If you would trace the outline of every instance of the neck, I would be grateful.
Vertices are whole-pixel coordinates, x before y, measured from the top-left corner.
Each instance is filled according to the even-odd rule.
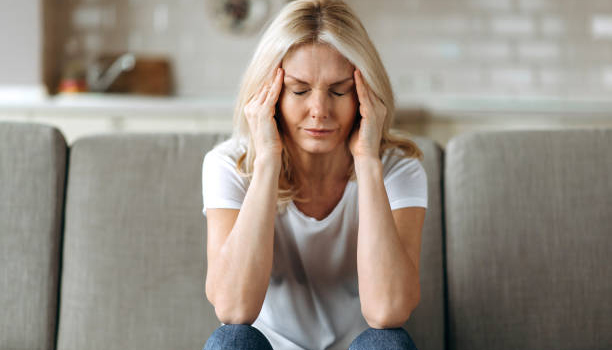
[[[322,188],[335,185],[348,180],[348,170],[352,162],[352,155],[347,147],[339,147],[335,150],[329,153],[323,154],[314,154],[299,150],[295,147],[288,145],[287,149],[292,158],[295,173],[300,183],[306,188]]]

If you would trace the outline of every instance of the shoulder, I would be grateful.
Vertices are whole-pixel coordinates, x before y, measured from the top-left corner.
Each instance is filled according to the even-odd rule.
[[[425,175],[425,170],[418,158],[406,157],[404,156],[403,151],[397,148],[390,148],[385,151],[381,159],[383,166],[383,176],[385,180],[396,176],[403,173],[405,176],[414,177],[421,175]]]
[[[237,161],[247,148],[232,139],[230,139],[215,146],[212,150],[208,151],[204,157],[202,169],[202,190],[204,207],[203,212],[206,216],[206,208],[212,208],[239,209],[243,201],[248,185],[248,179],[240,174],[236,167]]]
[[[246,143],[233,137],[218,144],[205,154],[204,161],[205,165],[206,164],[229,165],[235,167],[239,158],[247,151]]]
[[[423,166],[418,158],[408,157],[404,156],[403,151],[396,149],[391,149],[384,153],[382,160],[384,184],[386,188],[392,210],[407,207],[427,207],[428,195],[427,175]]]

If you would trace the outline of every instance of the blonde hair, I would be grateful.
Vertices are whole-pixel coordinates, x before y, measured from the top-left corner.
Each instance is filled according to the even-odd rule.
[[[234,139],[243,140],[247,145],[247,151],[238,159],[237,169],[243,176],[252,177],[255,157],[255,150],[244,112],[244,107],[264,82],[271,80],[274,70],[288,53],[305,44],[327,44],[334,48],[361,71],[367,83],[373,91],[383,102],[387,110],[380,147],[380,157],[388,149],[395,148],[403,151],[402,156],[423,159],[423,153],[414,142],[404,137],[393,135],[389,131],[395,111],[395,103],[392,89],[388,76],[376,49],[369,38],[366,30],[351,8],[341,0],[296,0],[285,5],[277,16],[267,27],[243,76],[233,116]],[[282,165],[279,181],[278,203],[282,208],[292,200],[303,200],[297,197],[300,185],[293,171],[292,160],[285,147],[282,153]],[[351,165],[348,176],[354,180],[354,169]]]

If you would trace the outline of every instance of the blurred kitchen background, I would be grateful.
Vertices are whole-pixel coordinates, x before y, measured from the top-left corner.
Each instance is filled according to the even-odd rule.
[[[233,104],[241,77],[267,22],[277,13],[287,0],[0,0],[0,120],[36,121],[58,125],[70,143],[80,136],[102,132],[131,131],[153,132],[180,131],[230,131]],[[612,0],[347,0],[363,21],[385,64],[393,84],[398,108],[395,127],[435,139],[443,146],[454,135],[471,130],[560,128],[612,126]]]

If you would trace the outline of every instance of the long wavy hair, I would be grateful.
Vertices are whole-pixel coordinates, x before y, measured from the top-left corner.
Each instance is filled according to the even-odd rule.
[[[372,90],[383,102],[387,110],[384,123],[379,156],[391,148],[399,149],[401,156],[422,159],[424,154],[412,140],[389,132],[395,112],[395,103],[392,89],[388,76],[377,51],[361,22],[353,11],[343,0],[296,0],[285,5],[275,19],[268,25],[242,78],[233,116],[234,131],[233,138],[247,145],[246,152],[239,157],[236,169],[244,176],[251,177],[253,173],[253,166],[256,155],[254,145],[243,109],[263,83],[272,79],[275,69],[286,55],[302,45],[309,44],[329,44],[361,71],[365,80]],[[282,209],[292,200],[305,201],[297,196],[301,186],[295,172],[291,156],[284,146],[282,153],[282,166],[279,179],[278,204]],[[349,168],[347,176],[351,179],[355,178],[354,165]],[[277,113],[280,113],[277,102]]]

